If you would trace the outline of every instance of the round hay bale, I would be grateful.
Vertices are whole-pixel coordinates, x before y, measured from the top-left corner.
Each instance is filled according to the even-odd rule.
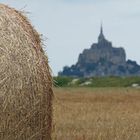
[[[48,65],[48,60],[41,46],[42,46],[41,40],[39,35],[29,22],[26,17],[19,12],[14,9],[4,5],[0,3],[0,140],[50,140],[51,138],[52,109],[52,96],[53,98],[52,89],[52,79],[50,73],[50,69]]]

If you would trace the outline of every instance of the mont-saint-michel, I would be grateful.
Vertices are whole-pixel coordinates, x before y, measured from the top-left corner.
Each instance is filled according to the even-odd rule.
[[[98,41],[97,43],[93,43],[89,49],[85,49],[79,56],[77,63],[71,66],[72,67],[65,66],[62,71],[57,74],[62,76],[81,77],[93,77],[100,76],[98,77],[107,76],[140,76],[140,65],[138,65],[136,61],[129,60],[126,60],[126,54],[124,48],[120,47],[113,47],[112,42],[108,41],[104,35],[103,32],[103,28],[101,24],[101,26],[100,33],[98,37]]]

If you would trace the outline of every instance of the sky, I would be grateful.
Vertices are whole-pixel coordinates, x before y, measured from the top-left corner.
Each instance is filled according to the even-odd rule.
[[[112,42],[114,47],[123,47],[126,51],[127,59],[131,59],[137,61],[138,64],[140,64],[140,0],[0,0],[1,3],[6,4],[17,9],[21,11],[25,11],[32,24],[40,34],[42,34],[45,41],[45,46],[44,48],[48,56],[50,65],[54,76],[66,65],[69,66],[76,63],[78,59],[79,54],[85,49],[89,48],[92,44],[97,42],[97,39],[99,34],[101,21],[103,22],[103,26],[104,34],[107,39]]]

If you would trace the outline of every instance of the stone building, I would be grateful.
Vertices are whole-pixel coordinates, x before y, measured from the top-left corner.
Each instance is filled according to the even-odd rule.
[[[84,49],[82,53],[79,56],[77,63],[71,66],[72,67],[65,66],[63,69],[58,75],[64,76],[81,77],[91,77],[100,76],[98,77],[105,76],[133,76],[140,75],[140,66],[134,61],[130,60],[126,60],[126,54],[124,48],[120,47],[116,47],[118,48],[112,46],[112,42],[108,41],[105,37],[103,33],[103,28],[101,24],[100,33],[98,37],[98,41],[97,43],[93,43],[89,49]]]

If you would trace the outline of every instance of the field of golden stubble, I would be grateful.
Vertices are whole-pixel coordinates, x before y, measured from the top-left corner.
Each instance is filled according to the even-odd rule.
[[[55,88],[54,91],[55,96],[54,103],[54,114],[53,139],[56,140],[140,140],[140,89],[128,88]]]

